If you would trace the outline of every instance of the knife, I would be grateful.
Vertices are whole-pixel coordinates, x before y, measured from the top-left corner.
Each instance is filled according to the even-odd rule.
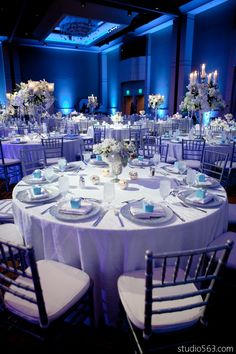
[[[170,209],[170,211],[171,209],[175,216],[176,215],[181,221],[185,222],[185,219],[184,219],[176,212],[168,205],[165,205]]]
[[[103,218],[108,211],[109,210],[103,210],[100,214],[99,216],[92,225],[93,226],[97,226]]]

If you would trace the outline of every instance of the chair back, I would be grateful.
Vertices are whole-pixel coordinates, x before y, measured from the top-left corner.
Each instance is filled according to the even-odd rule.
[[[236,142],[234,141],[233,143],[231,156],[230,157],[230,168],[234,167],[233,166],[233,163],[236,162]]]
[[[182,143],[182,159],[185,160],[195,160],[202,161],[203,153],[205,146],[205,140],[184,140],[183,138]]]
[[[94,141],[94,145],[95,144],[101,143],[102,137],[102,132],[100,127],[95,127],[95,126],[93,127],[94,133],[94,139],[93,137]]]
[[[42,146],[44,147],[45,151],[46,160],[49,158],[63,157],[63,138],[44,138],[42,139],[41,140]]]
[[[20,155],[22,166],[23,175],[25,176],[31,174],[35,169],[42,168],[46,166],[46,161],[45,150],[43,146],[39,146],[30,149],[26,149],[20,150]]]
[[[227,263],[228,258],[233,246],[233,241],[227,241],[225,244],[217,246],[199,249],[176,252],[159,254],[154,254],[148,249],[145,254],[146,267],[145,278],[145,302],[144,338],[148,339],[152,333],[152,316],[160,314],[166,314],[176,312],[189,310],[197,307],[202,309],[202,321],[205,321],[206,309],[214,289],[216,280],[219,276],[222,265]],[[174,291],[175,288],[189,284],[194,284],[193,291]],[[158,267],[158,280],[154,280],[154,273],[155,267]],[[174,290],[162,293],[161,289],[169,287],[167,288]],[[203,301],[191,301],[192,298],[198,299],[199,295]],[[178,300],[187,299],[180,306]],[[154,305],[159,302],[159,306]]]
[[[168,161],[167,160],[169,145],[167,144],[162,144],[161,137],[146,135],[143,139],[143,153],[144,157],[148,158],[152,158],[155,153],[159,153],[161,157],[161,161],[164,162]]]
[[[2,146],[2,142],[0,139],[0,162],[3,166],[5,164],[3,150]]]
[[[201,171],[206,174],[216,179],[221,183],[222,182],[224,177],[228,177],[226,175],[226,165],[228,160],[229,154],[227,153],[222,153],[217,151],[207,150],[207,148],[204,152],[202,162],[200,168]]]
[[[47,327],[49,324],[48,317],[46,311],[41,285],[33,248],[14,244],[9,242],[0,241],[0,269],[2,270],[0,274],[0,303],[6,311],[7,307],[4,301],[4,297],[8,292],[18,298],[23,299],[27,302],[35,304],[38,308],[40,323],[40,327]]]

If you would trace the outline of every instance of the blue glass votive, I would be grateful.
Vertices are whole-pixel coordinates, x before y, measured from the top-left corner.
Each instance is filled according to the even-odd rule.
[[[203,174],[199,174],[198,177],[198,181],[201,182],[205,182],[205,175]]]
[[[40,195],[42,192],[42,188],[40,186],[36,185],[34,186],[33,187],[33,193],[36,195]]]
[[[145,201],[143,203],[143,208],[145,212],[153,212],[154,210],[154,205],[152,203]]]
[[[42,174],[40,169],[39,171],[38,169],[33,172],[33,177],[37,179],[38,177],[38,179],[41,178]]]
[[[81,198],[71,198],[70,203],[72,209],[79,209],[81,206]]]
[[[195,194],[197,198],[202,199],[206,196],[206,190],[202,189],[197,189],[199,190],[196,190]]]
[[[96,161],[102,161],[102,159],[101,155],[96,155]]]
[[[143,161],[144,159],[144,157],[140,155],[139,154],[138,159],[139,161]]]

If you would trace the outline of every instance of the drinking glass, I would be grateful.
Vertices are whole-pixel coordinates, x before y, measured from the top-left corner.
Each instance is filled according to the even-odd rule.
[[[63,176],[59,177],[58,183],[59,187],[59,190],[64,200],[66,196],[66,195],[69,190],[69,178],[66,176]]]
[[[47,168],[46,170],[45,168],[44,175],[45,177],[48,182],[51,183],[54,179],[55,174],[54,173],[52,169],[51,168]]]
[[[160,183],[160,195],[162,198],[164,202],[165,200],[170,193],[171,189],[171,185],[170,180],[161,180]]]
[[[186,177],[186,181],[189,187],[192,187],[194,184],[196,177],[196,171],[190,168],[188,168]]]
[[[178,169],[181,175],[183,175],[185,173],[186,169],[186,165],[184,161],[178,161]]]
[[[90,152],[84,152],[83,155],[83,159],[86,164],[90,161],[91,156]]]
[[[153,162],[155,166],[156,168],[160,162],[161,157],[160,154],[161,153],[154,153],[153,158]]]
[[[111,203],[115,198],[115,184],[111,182],[107,182],[105,183],[104,184],[103,195],[103,199],[106,204],[107,202],[109,206]]]
[[[64,158],[60,158],[58,161],[58,167],[61,172],[64,172],[66,168],[67,162],[68,161]]]

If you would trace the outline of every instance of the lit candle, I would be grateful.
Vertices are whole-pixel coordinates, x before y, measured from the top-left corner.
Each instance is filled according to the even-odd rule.
[[[195,71],[193,77],[194,75],[194,85],[197,81],[197,74],[198,76],[197,71]]]
[[[11,98],[11,93],[6,93],[6,96],[9,101]]]
[[[202,64],[202,67],[201,78],[205,78],[206,77],[205,64]]]
[[[212,73],[209,73],[208,76],[208,84],[210,84],[212,79]]]
[[[190,84],[193,84],[193,72],[191,72],[190,75]]]
[[[48,83],[48,90],[49,92],[53,92],[54,90],[54,83]]]
[[[213,76],[213,83],[216,84],[217,82],[217,78],[218,74],[217,70],[215,70]]]

